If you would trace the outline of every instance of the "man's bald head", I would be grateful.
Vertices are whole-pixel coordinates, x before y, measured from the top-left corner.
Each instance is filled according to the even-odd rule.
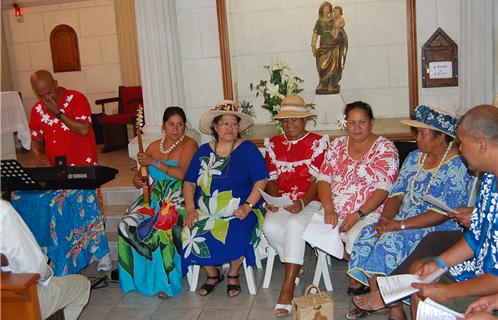
[[[38,70],[32,74],[30,79],[32,87],[36,94],[46,102],[53,101],[57,102],[60,96],[60,92],[57,81],[55,80],[50,72],[46,70]]]
[[[34,88],[35,84],[42,83],[48,85],[46,84],[50,84],[54,82],[54,79],[52,75],[49,71],[45,70],[38,70],[31,75],[31,83]]]
[[[483,138],[495,144],[498,144],[498,108],[491,105],[481,105],[475,107],[471,109],[461,118],[458,126],[462,128],[465,132],[472,136],[476,138]]]

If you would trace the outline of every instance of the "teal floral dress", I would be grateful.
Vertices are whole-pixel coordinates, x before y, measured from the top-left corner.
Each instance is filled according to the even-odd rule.
[[[259,201],[245,219],[240,220],[232,216],[233,210],[237,208],[238,203],[243,204],[252,190],[254,183],[269,176],[262,154],[252,142],[244,141],[226,158],[217,156],[209,144],[202,145],[193,157],[184,181],[196,184],[194,200],[199,217],[193,228],[184,228],[182,232],[182,241],[183,273],[187,274],[189,265],[216,266],[245,256],[247,265],[253,266],[255,262],[254,248],[257,244],[263,223],[263,209]]]
[[[139,197],[126,211],[118,227],[118,248],[119,278],[122,291],[126,293],[135,290],[143,294],[151,296],[162,292],[170,296],[175,296],[182,291],[181,254],[181,233],[185,216],[184,202],[182,192],[183,182],[163,173],[154,167],[149,166],[149,174],[151,189],[150,204],[148,208],[144,206],[143,196]],[[178,166],[177,162],[162,161],[168,166]]]
[[[409,154],[402,167],[399,175],[391,192],[390,197],[402,195],[402,203],[398,213],[393,219],[398,220],[404,220],[419,215],[429,210],[440,211],[421,199],[426,194],[428,183],[433,180],[429,190],[430,194],[452,208],[466,206],[474,183],[474,178],[470,174],[462,157],[455,156],[445,161],[440,167],[435,178],[430,178],[436,173],[434,169],[430,170],[420,169],[420,173],[416,175],[420,168],[421,154],[418,149]],[[354,243],[349,264],[348,275],[368,286],[368,277],[375,275],[388,275],[404,261],[427,234],[434,231],[455,230],[461,229],[452,219],[441,224],[425,228],[402,230],[384,233],[379,239],[373,236],[377,233],[372,225],[363,228]],[[416,181],[412,182],[415,177]]]

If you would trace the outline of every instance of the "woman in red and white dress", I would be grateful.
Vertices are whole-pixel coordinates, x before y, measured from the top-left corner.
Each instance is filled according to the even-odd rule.
[[[359,101],[347,104],[344,112],[347,135],[336,139],[331,142],[325,154],[325,159],[321,167],[317,185],[319,194],[324,210],[324,222],[334,227],[339,223],[339,231],[342,239],[345,244],[345,254],[344,259],[348,260],[354,241],[363,227],[377,222],[388,194],[397,178],[399,169],[399,161],[398,152],[394,144],[384,137],[376,135],[372,132],[373,124],[373,113],[371,107],[366,103]],[[365,293],[366,288],[357,283],[351,282],[347,293],[353,295]]]
[[[315,116],[308,112],[303,99],[298,96],[290,96],[283,99],[279,113],[272,118],[282,121],[284,133],[265,140],[266,153],[265,157],[270,176],[266,190],[271,196],[289,196],[294,204],[281,208],[268,204],[263,229],[269,243],[277,252],[281,260],[285,265],[285,276],[278,302],[275,308],[275,315],[284,316],[291,312],[291,301],[293,297],[295,279],[303,262],[305,249],[305,242],[301,237],[313,214],[321,209],[317,192],[316,179],[323,161],[329,138],[305,130],[307,119]]]

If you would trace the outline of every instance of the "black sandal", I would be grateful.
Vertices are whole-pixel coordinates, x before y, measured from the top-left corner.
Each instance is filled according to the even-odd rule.
[[[204,296],[205,296],[212,292],[215,287],[224,280],[224,276],[218,271],[218,276],[207,276],[207,279],[214,280],[218,280],[213,284],[205,283],[200,287],[198,291],[199,295]],[[199,291],[204,290],[205,290],[205,293],[203,294]]]
[[[363,284],[359,285],[361,286],[355,288],[351,287],[348,287],[347,292],[348,295],[350,296],[354,296],[366,294],[370,292],[370,287]]]
[[[227,284],[227,295],[230,297],[235,297],[239,295],[241,291],[241,287],[240,284]],[[227,279],[239,279],[239,275],[233,276],[227,274]],[[236,293],[232,295],[230,295],[231,290],[232,291],[235,291]]]

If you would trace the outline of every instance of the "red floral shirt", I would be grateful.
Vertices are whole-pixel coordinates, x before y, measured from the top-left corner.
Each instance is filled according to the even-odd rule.
[[[327,148],[329,137],[326,135],[322,136],[308,132],[305,136],[300,139],[292,141],[287,140],[284,134],[275,136],[270,139],[265,139],[266,154],[265,157],[267,167],[270,173],[270,181],[274,180],[277,183],[279,195],[282,196],[288,195],[292,200],[302,199],[311,185],[312,177],[317,177],[324,158],[324,153]],[[318,195],[315,200],[319,201]]]
[[[369,198],[375,190],[380,189],[390,192],[398,175],[398,167],[399,159],[397,150],[393,143],[382,136],[378,137],[367,153],[360,160],[355,160],[348,155],[348,146],[349,138],[345,136],[336,139],[331,142],[325,154],[325,159],[321,167],[318,180],[325,181],[330,183],[335,212],[339,215],[340,218],[345,218],[349,213],[357,211]],[[383,208],[383,203],[372,214],[379,216]]]
[[[87,136],[81,136],[71,131],[63,122],[47,111],[46,106],[41,98],[33,107],[31,111],[30,120],[31,138],[37,140],[44,139],[45,149],[50,165],[54,165],[56,156],[67,156],[67,166],[85,166],[97,164],[97,151],[94,131],[91,126]],[[59,103],[59,108],[67,116],[81,122],[87,122],[91,124],[91,108],[85,96],[79,92],[67,89],[61,87],[62,93]]]

